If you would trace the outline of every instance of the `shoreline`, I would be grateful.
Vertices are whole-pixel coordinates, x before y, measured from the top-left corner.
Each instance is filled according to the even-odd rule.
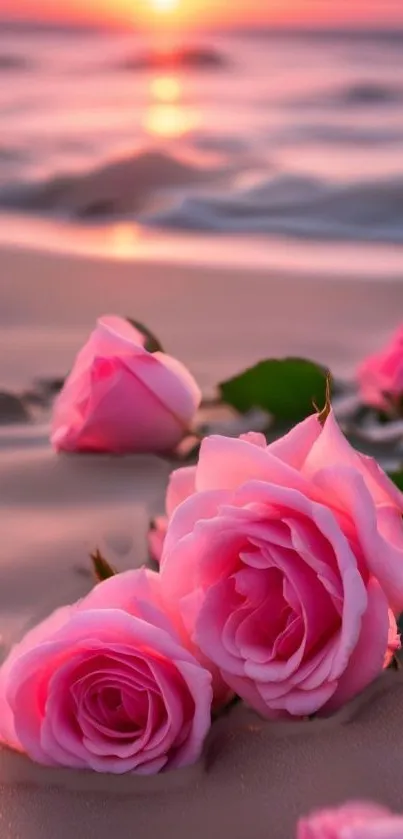
[[[53,219],[16,213],[8,214],[0,211],[0,261],[2,251],[33,252],[45,255],[56,254],[60,256],[108,260],[119,263],[136,262],[180,264],[195,267],[230,269],[234,267],[259,271],[281,271],[292,276],[317,275],[322,279],[334,278],[347,273],[352,277],[378,280],[384,276],[398,280],[403,279],[403,245],[374,242],[339,241],[273,236],[252,236],[248,234],[236,234],[228,235],[164,230],[142,227],[130,219],[120,219],[102,223],[78,222],[66,219]],[[371,267],[371,274],[367,276],[368,262]]]
[[[26,387],[35,377],[63,377],[100,314],[115,313],[147,323],[160,338],[167,351],[184,361],[207,392],[218,382],[265,357],[293,355],[308,357],[326,364],[338,377],[349,378],[358,362],[383,342],[400,321],[403,308],[403,283],[396,278],[382,275],[326,277],[308,272],[295,275],[273,269],[199,265],[163,260],[140,259],[125,261],[0,246],[1,283],[0,288],[0,386],[4,388]]]

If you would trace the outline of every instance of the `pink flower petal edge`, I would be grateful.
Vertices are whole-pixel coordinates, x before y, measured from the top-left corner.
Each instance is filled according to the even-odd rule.
[[[70,374],[54,406],[51,436],[51,443],[57,451],[122,453],[129,452],[161,452],[173,450],[189,430],[201,398],[200,389],[191,374],[181,362],[161,352],[149,353],[144,346],[144,336],[125,319],[111,315],[100,318],[88,341],[78,354]]]
[[[296,839],[403,839],[403,816],[394,815],[387,809],[378,805],[364,802],[352,802],[336,808],[317,811],[299,821],[296,833]]]
[[[163,594],[169,610],[180,616],[187,641],[220,673],[222,681],[267,718],[332,713],[378,677],[401,645],[395,618],[403,609],[403,497],[375,462],[352,448],[342,433],[332,411],[323,426],[314,414],[269,446],[262,435],[243,435],[237,439],[214,435],[202,441],[197,467],[172,473],[167,495],[166,514],[157,533]]]
[[[152,774],[166,769],[187,766],[199,759],[210,725],[212,696],[211,676],[181,643],[178,633],[163,608],[159,576],[144,568],[118,575],[98,585],[88,596],[71,607],[60,609],[30,632],[13,648],[0,671],[0,733],[2,741],[42,764],[95,770],[99,772]]]
[[[357,379],[362,400],[366,404],[387,413],[400,412],[400,404],[403,397],[403,326],[400,326],[386,345],[379,351],[367,357],[359,366],[357,372]]]

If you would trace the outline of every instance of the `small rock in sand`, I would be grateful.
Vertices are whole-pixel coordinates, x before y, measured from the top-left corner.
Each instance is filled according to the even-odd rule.
[[[61,377],[56,377],[52,378],[44,378],[35,380],[35,384],[37,388],[42,394],[51,398],[55,397],[62,389],[65,382],[65,378]]]
[[[20,422],[26,422],[30,420],[30,416],[21,399],[17,396],[8,392],[0,391],[0,424],[6,424]]]

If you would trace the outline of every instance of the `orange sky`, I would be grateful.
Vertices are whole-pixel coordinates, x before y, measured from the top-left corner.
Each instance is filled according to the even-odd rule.
[[[171,26],[187,28],[209,25],[255,24],[263,21],[268,24],[322,24],[334,25],[358,23],[368,26],[375,24],[392,25],[396,23],[403,24],[403,0],[165,0],[166,4],[178,4],[170,11],[153,11],[153,5],[164,4],[164,0],[0,0],[0,13],[14,18],[44,18],[48,20],[124,23],[146,25]]]

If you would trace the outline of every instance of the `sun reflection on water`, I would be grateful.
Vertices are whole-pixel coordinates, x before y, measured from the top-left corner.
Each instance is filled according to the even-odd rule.
[[[179,78],[171,75],[155,76],[151,81],[150,88],[151,97],[158,102],[163,103],[177,103],[180,101],[182,92],[181,85]]]
[[[147,133],[155,137],[171,139],[181,137],[195,129],[199,122],[197,110],[184,100],[184,90],[182,81],[178,75],[170,74],[159,74],[152,77],[148,84],[148,90],[149,102],[144,117],[144,127]]]
[[[113,257],[120,260],[124,260],[129,259],[134,256],[141,241],[141,231],[137,225],[132,222],[121,222],[117,224],[111,225],[109,229],[103,231],[103,235],[109,247],[110,252]]]

